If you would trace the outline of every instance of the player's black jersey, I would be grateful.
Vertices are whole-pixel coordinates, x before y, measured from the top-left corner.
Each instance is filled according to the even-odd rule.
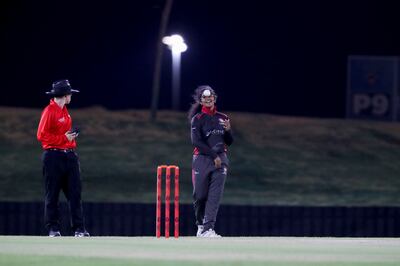
[[[215,159],[218,155],[220,153],[226,152],[226,146],[233,144],[233,139],[232,135],[231,130],[225,131],[223,127],[220,122],[220,120],[225,120],[229,119],[228,116],[222,113],[218,112],[212,115],[202,112],[197,114],[192,118],[191,125],[191,137],[192,143],[195,148],[194,153],[199,154],[208,155]]]

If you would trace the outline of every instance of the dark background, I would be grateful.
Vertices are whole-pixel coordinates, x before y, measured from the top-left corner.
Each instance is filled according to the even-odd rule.
[[[398,55],[400,50],[399,24],[400,19],[395,1],[297,1],[293,0],[275,1],[196,1],[174,0],[167,34],[181,33],[190,49],[182,55],[182,110],[187,110],[191,101],[190,95],[197,85],[208,84],[215,88],[220,97],[218,104],[220,109],[235,111],[263,112],[287,115],[320,117],[345,117],[346,67],[348,55]],[[49,101],[43,92],[50,90],[52,80],[68,78],[73,86],[81,90],[81,94],[73,99],[73,107],[100,105],[110,109],[145,108],[150,107],[152,79],[160,17],[164,3],[160,0],[142,1],[2,1],[0,10],[0,59],[0,105],[42,108]],[[171,52],[165,47],[163,59],[160,108],[170,108],[171,74]]]

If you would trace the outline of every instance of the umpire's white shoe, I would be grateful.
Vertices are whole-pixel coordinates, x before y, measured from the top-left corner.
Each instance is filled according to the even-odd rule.
[[[219,235],[212,229],[208,229],[208,230],[200,234],[201,235],[197,237],[212,238],[221,238],[221,235]]]
[[[50,230],[49,233],[49,237],[60,237],[61,236],[60,231],[56,230],[52,231],[54,230]]]
[[[201,234],[204,228],[204,226],[202,225],[198,225],[198,228],[196,236],[199,237],[200,237]]]
[[[90,237],[90,234],[85,230],[76,230],[74,236],[77,237]]]

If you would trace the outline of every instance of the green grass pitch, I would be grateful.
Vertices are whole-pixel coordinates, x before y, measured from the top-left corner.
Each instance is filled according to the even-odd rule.
[[[53,265],[62,266],[83,265],[88,266],[119,265],[143,265],[147,266],[172,265],[183,265],[187,266],[202,265],[275,265],[279,266],[296,265],[302,266],[309,265],[344,266],[368,265],[381,266],[400,266],[400,239],[388,238],[321,238],[265,237],[224,237],[220,239],[201,239],[193,237],[181,237],[177,239],[172,238],[168,239],[151,237],[102,237],[80,238],[66,237],[56,238],[29,236],[0,236],[0,265],[8,266],[19,265],[42,266]]]

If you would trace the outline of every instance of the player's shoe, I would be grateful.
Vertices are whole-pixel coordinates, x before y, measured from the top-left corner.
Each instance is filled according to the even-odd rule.
[[[75,230],[75,235],[73,236],[78,237],[90,237],[90,234],[85,230],[77,230],[76,232]]]
[[[201,234],[204,228],[204,226],[202,225],[198,225],[198,229],[196,235],[196,237],[200,237]]]
[[[60,237],[61,236],[60,231],[56,230],[52,230],[50,229],[49,233],[49,237]]]
[[[210,238],[221,238],[221,235],[218,235],[213,229],[209,229],[206,231],[201,233],[199,237]]]

